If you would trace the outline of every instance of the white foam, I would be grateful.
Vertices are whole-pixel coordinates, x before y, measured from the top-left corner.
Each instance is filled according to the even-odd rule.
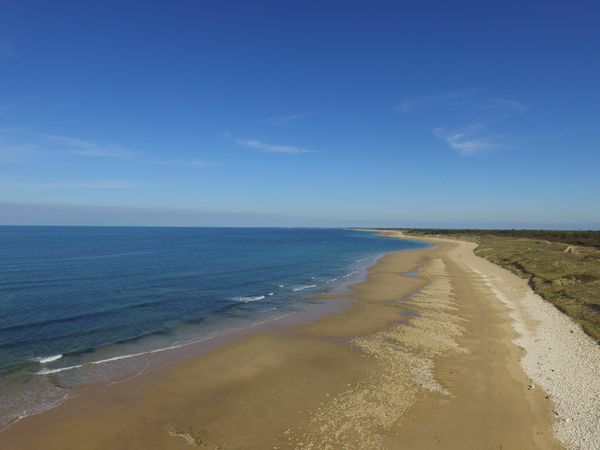
[[[273,296],[274,294],[275,293],[271,292],[266,295],[270,296]]]
[[[64,356],[61,354],[56,354],[58,355],[54,355],[45,357],[37,357],[33,359],[41,364],[44,364],[49,363],[60,359]]]
[[[83,367],[89,365],[97,365],[120,360],[132,358],[144,355],[157,353],[165,351],[179,348],[203,341],[210,338],[206,338],[187,343],[174,345],[151,350],[147,351],[121,355],[109,358],[82,364],[53,369],[43,369],[35,373],[38,375],[45,375],[57,373]]]
[[[68,366],[64,367],[55,369],[42,369],[39,371],[35,373],[39,375],[44,375],[57,373],[65,371],[83,367],[83,363],[79,365]]]
[[[43,369],[34,373],[37,375],[48,375],[83,367],[93,365],[105,364],[106,363],[140,356],[144,355],[153,354],[185,347],[212,339],[216,337],[228,333],[224,333],[216,335],[208,336],[193,341],[155,349],[146,351],[129,354],[121,355],[109,358],[71,366],[67,366],[55,369]],[[272,321],[279,320],[291,314],[292,313],[287,313],[280,316],[255,323],[254,325],[258,325]],[[229,332],[241,329],[241,328],[229,330],[227,331]]]
[[[255,296],[241,297],[243,296],[238,297],[234,297],[233,300],[243,303],[247,303],[257,301],[263,300],[266,297],[263,295],[259,295],[261,296]]]
[[[183,345],[176,345],[168,347],[163,348],[130,354],[126,354],[113,357],[101,360],[89,362],[90,363],[70,366],[54,369],[43,369],[36,373],[37,374],[41,375],[57,373],[82,367],[86,365],[96,365],[135,357],[164,351],[178,348]]]
[[[312,285],[301,286],[296,288],[291,289],[296,292],[299,291],[316,287],[317,286],[316,284],[312,284]]]

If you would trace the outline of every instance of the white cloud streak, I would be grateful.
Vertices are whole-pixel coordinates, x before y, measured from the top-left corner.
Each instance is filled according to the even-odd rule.
[[[159,165],[180,167],[199,168],[206,168],[219,166],[220,164],[212,162],[201,160],[163,160],[147,159],[142,161],[151,164]]]
[[[138,153],[113,145],[100,145],[81,139],[72,137],[49,134],[39,134],[40,137],[47,139],[59,146],[59,151],[75,155],[98,158],[134,159]]]
[[[79,157],[101,159],[115,159],[145,164],[194,168],[203,168],[212,167],[219,164],[197,159],[187,160],[168,160],[151,158],[142,153],[133,151],[118,145],[110,144],[98,144],[83,139],[67,136],[42,133],[24,133],[13,130],[0,130],[0,161],[18,163],[28,162],[33,158],[41,156],[70,155]]]
[[[433,132],[435,136],[445,141],[447,145],[461,155],[466,156],[470,156],[480,154],[491,150],[494,146],[493,139],[482,135],[482,126],[476,125],[456,130],[449,130],[442,127],[437,127]]]
[[[439,126],[432,131],[434,135],[446,142],[449,148],[464,156],[470,156],[485,153],[499,147],[498,135],[491,136],[487,129],[492,128],[496,130],[501,129],[503,121],[514,115],[523,113],[529,110],[529,106],[518,100],[503,98],[489,95],[484,88],[473,88],[453,91],[440,94],[413,98],[403,101],[396,109],[400,112],[406,114],[421,110],[439,110],[433,111],[455,120],[463,120],[477,123],[463,128]]]
[[[469,89],[457,90],[439,94],[411,98],[404,101],[395,108],[402,113],[407,113],[412,112],[418,109],[429,107],[438,106],[443,104],[456,106],[469,104],[474,96],[481,91],[481,88],[471,88]]]
[[[262,152],[270,153],[291,154],[312,153],[313,151],[298,147],[294,146],[286,145],[281,145],[266,143],[258,140],[250,139],[235,138],[234,141],[240,146],[256,150]]]
[[[302,114],[297,114],[282,116],[268,118],[261,121],[267,123],[277,126],[285,126],[299,119],[307,117],[311,115],[311,113],[300,113]]]
[[[530,109],[528,105],[522,102],[515,100],[499,98],[492,98],[488,100],[491,107],[496,106],[502,110],[508,113],[516,114],[525,112]]]
[[[431,109],[444,107],[459,108],[468,108],[477,111],[485,111],[497,114],[517,114],[525,112],[529,110],[529,106],[522,102],[512,99],[508,99],[491,96],[485,93],[485,89],[481,88],[470,88],[460,90],[450,91],[445,93],[427,96],[418,97],[407,99],[400,103],[396,108],[400,113],[410,113],[422,109]]]

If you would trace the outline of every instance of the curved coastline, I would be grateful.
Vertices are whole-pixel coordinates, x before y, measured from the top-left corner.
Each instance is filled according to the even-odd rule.
[[[528,389],[529,381],[519,366],[520,352],[511,342],[516,336],[505,306],[496,301],[479,276],[464,264],[466,248],[455,242],[436,242],[436,247],[384,255],[370,268],[364,280],[349,287],[348,293],[327,295],[325,300],[344,307],[299,323],[289,323],[281,327],[270,326],[188,358],[116,385],[94,388],[46,413],[23,420],[0,434],[0,443],[25,448],[97,448],[100,442],[113,448],[181,449],[187,446],[231,448],[368,448],[427,448],[441,443],[447,449],[501,445],[510,448],[561,448],[552,435],[554,420],[551,405],[540,390]],[[500,428],[493,418],[503,418]]]
[[[273,314],[263,319],[232,328],[228,327],[218,331],[200,335],[191,339],[165,346],[148,348],[137,351],[106,355],[100,358],[66,366],[52,366],[52,362],[57,362],[66,355],[55,355],[32,359],[40,365],[34,376],[50,376],[77,369],[108,365],[126,360],[140,360],[140,366],[133,367],[125,373],[101,382],[84,383],[80,386],[65,393],[48,399],[47,403],[38,405],[6,423],[0,428],[0,432],[31,416],[39,415],[64,404],[75,397],[86,393],[90,389],[95,390],[101,385],[112,385],[119,384],[204,354],[254,333],[274,331],[314,321],[326,315],[340,313],[348,306],[349,300],[344,294],[352,284],[359,283],[364,279],[369,268],[376,263],[386,252],[361,258],[348,268],[348,272],[338,279],[327,280],[322,286],[323,292],[315,294],[299,308],[278,314]],[[259,301],[258,297],[234,299],[240,303]],[[317,287],[316,283],[297,290],[307,290]],[[262,300],[271,294],[260,296]]]

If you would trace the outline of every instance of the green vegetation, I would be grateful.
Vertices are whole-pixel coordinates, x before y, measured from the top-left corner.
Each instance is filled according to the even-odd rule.
[[[528,279],[533,290],[581,325],[585,332],[600,343],[600,231],[548,231],[526,230],[450,230],[412,229],[405,232],[415,235],[435,235],[477,242],[476,254],[510,270],[521,277]]]
[[[600,231],[578,231],[556,230],[493,230],[471,229],[413,229],[404,231],[430,235],[450,236],[463,237],[468,236],[473,238],[489,236],[505,237],[510,238],[524,238],[555,242],[572,245],[581,246],[594,247],[600,249]]]

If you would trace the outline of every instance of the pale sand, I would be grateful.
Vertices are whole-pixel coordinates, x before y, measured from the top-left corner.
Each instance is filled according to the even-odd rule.
[[[477,260],[467,243],[439,242],[436,248],[386,255],[370,270],[365,282],[352,287],[353,303],[346,310],[305,325],[248,336],[206,354],[120,384],[92,389],[46,413],[24,419],[0,434],[0,449],[181,449],[192,448],[251,449],[294,448],[331,449],[429,449],[544,449],[561,448],[551,433],[554,425],[553,405],[541,389],[533,388],[519,364],[523,352],[511,342],[518,338],[507,306],[498,300],[493,278],[505,276]],[[418,277],[403,275],[418,269]]]
[[[494,293],[495,297],[509,308],[513,327],[519,335],[513,342],[523,351],[520,362],[523,369],[530,379],[530,389],[542,388],[554,406],[555,422],[554,432],[557,438],[569,449],[600,449],[600,346],[582,330],[579,325],[531,290],[526,281],[500,267],[474,255],[472,251],[477,245],[473,243],[460,242],[462,261],[476,273],[488,288]],[[406,237],[402,232],[385,232],[389,236]],[[431,242],[454,242],[447,239],[435,239]]]
[[[513,342],[524,351],[520,364],[531,381],[531,388],[542,388],[554,405],[556,418],[555,431],[557,438],[572,449],[600,449],[600,346],[582,330],[579,325],[531,290],[526,282],[508,271],[468,251],[462,258],[494,293],[497,299],[509,307],[512,324],[520,336]],[[465,248],[474,249],[476,244],[460,243]]]

